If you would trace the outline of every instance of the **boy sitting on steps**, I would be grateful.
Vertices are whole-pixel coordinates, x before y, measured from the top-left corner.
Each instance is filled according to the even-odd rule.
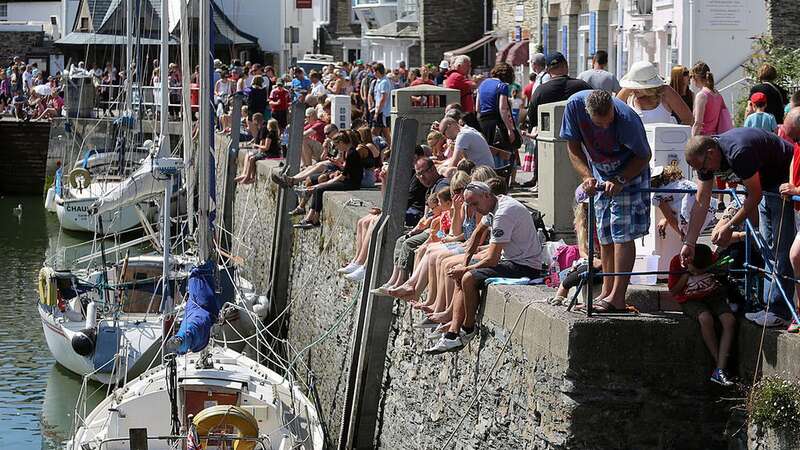
[[[679,255],[674,256],[670,263],[668,285],[670,292],[679,304],[684,314],[699,321],[702,337],[716,364],[716,368],[711,377],[711,381],[724,386],[729,386],[733,384],[728,378],[726,371],[727,362],[734,335],[736,320],[729,307],[726,300],[726,289],[710,271],[715,261],[711,250],[707,245],[697,244],[695,250],[695,256],[692,263],[686,268],[682,267]],[[723,329],[721,337],[718,341],[715,329],[714,316],[719,318]]]

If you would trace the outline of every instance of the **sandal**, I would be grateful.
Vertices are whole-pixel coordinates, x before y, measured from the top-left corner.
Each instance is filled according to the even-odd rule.
[[[630,313],[631,311],[626,307],[621,309],[608,302],[604,300],[598,300],[592,307],[592,311],[599,314],[610,314],[615,313],[619,314]]]
[[[546,301],[549,305],[556,306],[561,306],[567,303],[567,299],[561,296],[555,296],[547,299]]]
[[[289,188],[293,185],[290,182],[289,177],[284,174],[276,172],[272,172],[270,177],[273,182],[282,187]]]
[[[309,229],[320,226],[319,225],[319,223],[314,223],[305,219],[304,219],[299,222],[299,223],[294,225],[295,228],[304,229]]]
[[[302,207],[301,206],[297,206],[296,208],[289,212],[291,213],[288,213],[292,216],[304,215],[306,214],[306,210]]]

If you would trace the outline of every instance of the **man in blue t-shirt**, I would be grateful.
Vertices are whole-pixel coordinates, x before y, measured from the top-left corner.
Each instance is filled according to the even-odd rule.
[[[380,130],[380,134],[384,137],[387,143],[391,144],[390,131],[391,97],[391,92],[394,88],[392,83],[386,76],[386,70],[382,63],[375,64],[375,74],[377,79],[374,90],[374,100],[373,119],[372,126],[374,130]]]
[[[600,185],[605,191],[596,196],[595,209],[598,237],[601,247],[602,272],[631,272],[635,258],[635,245],[634,240],[647,234],[650,226],[650,204],[649,193],[639,191],[650,187],[650,176],[649,163],[651,152],[643,125],[637,113],[620,100],[603,90],[585,90],[572,95],[567,102],[560,134],[562,138],[568,141],[569,157],[573,166],[583,180],[583,188],[590,195],[594,195]],[[594,302],[596,312],[622,312],[626,310],[625,298],[630,276],[603,277],[603,287],[600,295]]]
[[[304,74],[304,70],[298,66],[294,71],[294,78],[291,85],[293,94],[293,101],[305,102],[305,96],[310,92],[311,88],[311,83],[310,79],[306,78]]]

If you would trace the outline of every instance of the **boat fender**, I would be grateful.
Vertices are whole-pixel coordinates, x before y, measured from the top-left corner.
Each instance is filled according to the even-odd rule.
[[[71,344],[74,351],[78,354],[85,357],[90,355],[94,352],[95,344],[96,332],[94,328],[87,328],[76,333],[71,340]]]
[[[86,310],[85,327],[87,329],[94,329],[95,325],[96,317],[96,305],[93,301],[88,303]]]
[[[58,302],[57,296],[57,292],[55,284],[55,271],[49,267],[43,267],[39,273],[38,285],[39,297],[41,303],[48,306],[57,306]]]
[[[194,417],[193,423],[199,436],[207,436],[211,430],[228,425],[237,429],[240,437],[245,437],[254,439],[259,437],[259,428],[257,419],[250,413],[242,408],[234,405],[215,405],[207,408],[203,410]],[[256,446],[257,442],[254,440],[236,440],[233,444],[233,450],[253,450]],[[202,444],[205,449],[207,444],[207,439],[203,439]]]
[[[79,189],[87,188],[91,184],[92,178],[90,172],[86,169],[81,167],[73,169],[69,174],[68,179],[69,184],[72,188]]]
[[[45,199],[44,205],[46,210],[50,212],[54,212],[55,210],[55,191],[53,187],[50,187],[47,192]]]

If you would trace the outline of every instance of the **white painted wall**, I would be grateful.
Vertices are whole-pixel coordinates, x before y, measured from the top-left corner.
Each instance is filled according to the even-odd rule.
[[[300,43],[293,46],[293,55],[300,60],[304,54],[313,52],[314,9],[296,10],[294,0],[220,0],[218,3],[227,16],[243,31],[257,37],[263,51],[279,54],[281,70],[286,70],[289,61],[284,60],[288,57],[289,45],[284,43],[284,28],[291,26],[300,27]]]
[[[11,22],[30,22],[44,25],[46,33],[53,34],[53,28],[50,21],[50,16],[57,16],[58,27],[55,31],[63,36],[64,29],[63,25],[62,8],[62,3],[59,1],[51,1],[47,2],[11,2],[7,3],[8,16],[2,19]]]

